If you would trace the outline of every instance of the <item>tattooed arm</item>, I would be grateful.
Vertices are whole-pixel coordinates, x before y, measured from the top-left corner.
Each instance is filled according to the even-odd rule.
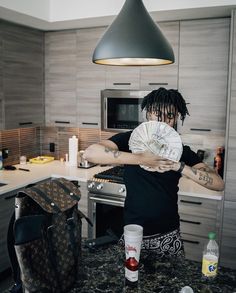
[[[220,191],[224,190],[224,183],[222,179],[215,171],[205,164],[203,163],[199,163],[192,167],[186,166],[184,168],[181,174],[191,179],[197,183],[209,189],[213,190]]]
[[[91,145],[84,151],[83,157],[87,160],[94,163],[101,164],[108,164],[117,165],[121,164],[138,165],[143,165],[155,168],[155,167],[173,165],[173,162],[167,160],[148,152],[141,153],[137,154],[132,154],[134,153],[120,151],[115,143],[110,140],[104,140],[99,143]]]

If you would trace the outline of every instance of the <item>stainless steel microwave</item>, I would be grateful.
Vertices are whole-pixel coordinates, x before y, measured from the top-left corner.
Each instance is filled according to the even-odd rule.
[[[146,121],[146,113],[143,111],[141,111],[141,104],[143,99],[150,91],[130,90],[119,90],[107,89],[101,91],[101,122],[102,130],[108,131],[112,131],[121,132],[131,130],[138,126],[142,122]]]

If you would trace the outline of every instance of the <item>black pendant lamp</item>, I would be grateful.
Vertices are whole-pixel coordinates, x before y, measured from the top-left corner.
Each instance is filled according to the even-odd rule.
[[[175,60],[173,50],[170,44],[161,31],[157,24],[153,20],[146,9],[142,1],[143,0],[126,0],[120,12],[113,22],[108,28],[103,36],[97,45],[93,54],[93,62],[97,64],[123,66],[143,66],[164,65],[174,63]]]

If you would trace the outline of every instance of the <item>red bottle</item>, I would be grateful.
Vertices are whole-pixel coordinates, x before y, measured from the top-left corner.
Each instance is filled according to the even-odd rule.
[[[138,272],[139,264],[135,257],[136,252],[134,251],[129,251],[129,257],[125,262],[125,272],[126,284],[128,284],[134,286],[138,283]]]

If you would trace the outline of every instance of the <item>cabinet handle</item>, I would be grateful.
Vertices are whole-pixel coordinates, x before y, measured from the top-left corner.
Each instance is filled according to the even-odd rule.
[[[165,83],[153,82],[149,82],[148,85],[168,85],[168,83],[167,83],[163,82]]]
[[[201,225],[201,222],[197,222],[193,221],[180,219],[180,222],[189,223],[199,225]]]
[[[86,122],[82,122],[83,125],[98,125],[98,123]]]
[[[15,195],[6,196],[4,199],[4,200],[8,200],[16,197],[17,194],[13,194]]]
[[[56,124],[70,124],[70,121],[55,121]]]
[[[30,125],[34,123],[32,122],[19,122],[20,127],[22,125]]]
[[[198,241],[189,240],[185,239],[182,238],[182,241],[185,242],[194,244],[198,244],[197,245],[201,243]]]
[[[196,131],[209,132],[212,130],[210,129],[206,129],[194,128],[190,128],[191,131]]]
[[[120,82],[117,82],[113,83],[113,85],[131,85],[131,83]]]
[[[180,200],[180,202],[185,203],[191,204],[202,205],[202,202],[197,202],[185,200]]]

